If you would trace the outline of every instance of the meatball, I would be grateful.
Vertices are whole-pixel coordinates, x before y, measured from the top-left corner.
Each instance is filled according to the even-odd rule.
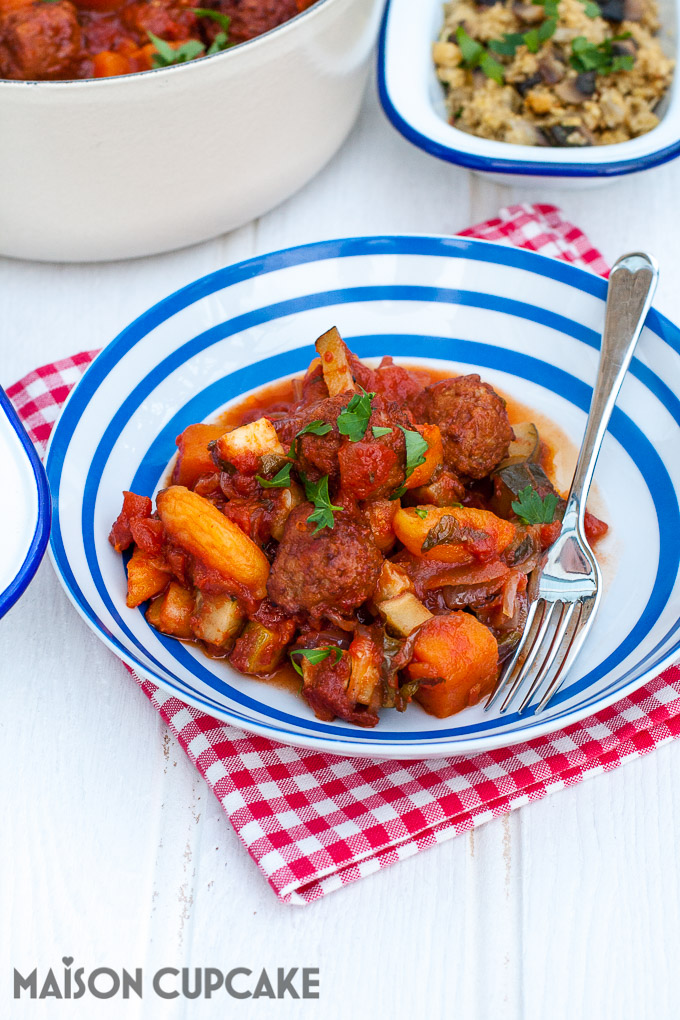
[[[503,399],[488,384],[481,382],[479,375],[474,374],[445,380],[428,387],[412,402],[413,413],[418,422],[438,425],[442,434],[445,461],[458,475],[472,479],[480,479],[489,474],[506,455],[514,434],[510,424]]]
[[[278,26],[296,15],[304,8],[304,4],[298,4],[297,0],[221,0],[217,8],[231,18],[229,37],[232,42],[240,42],[253,38]]]
[[[295,509],[288,518],[267,585],[271,600],[291,614],[303,610],[318,618],[330,612],[345,616],[368,599],[375,589],[383,561],[369,528],[363,524],[345,517],[342,511],[335,512],[335,524],[332,529],[326,528],[314,535],[315,525],[306,521],[315,508],[309,503],[304,503]]]
[[[0,78],[24,80],[57,80],[77,77],[77,64],[81,56],[81,33],[74,5],[66,0],[55,3],[38,2],[18,8],[11,12],[0,25]]]
[[[422,389],[422,383],[417,377],[402,367],[394,364],[392,357],[388,356],[383,357],[377,369],[371,369],[362,362],[352,352],[348,351],[348,357],[354,378],[365,390],[376,393],[387,401],[397,401],[402,404],[416,396]]]
[[[139,2],[127,4],[121,12],[121,19],[126,28],[134,35],[140,46],[149,42],[148,31],[166,40],[183,41],[197,34],[197,24],[195,14],[184,5],[173,0],[156,0],[152,4],[146,0],[139,0]]]
[[[328,475],[332,482],[336,480],[339,472],[337,455],[343,440],[337,426],[337,419],[342,410],[349,402],[353,394],[349,391],[331,398],[327,397],[296,411],[289,417],[274,423],[279,439],[284,446],[289,446],[301,430],[314,421],[321,421],[332,425],[332,430],[325,435],[320,436],[309,433],[299,437],[297,444],[298,462],[303,473],[312,481],[317,481],[324,475]]]
[[[338,453],[342,491],[360,500],[390,496],[404,482],[406,466],[406,450],[403,429],[414,429],[414,423],[407,409],[394,402],[388,402],[378,395],[373,399],[371,416],[363,439],[356,442],[345,440]],[[372,428],[390,428],[392,432],[376,437]]]

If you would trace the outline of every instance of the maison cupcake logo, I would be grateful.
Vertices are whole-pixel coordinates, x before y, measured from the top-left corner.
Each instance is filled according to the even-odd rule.
[[[234,999],[320,999],[319,968],[279,967],[271,969],[239,966],[223,971],[216,967],[198,968],[161,967],[146,978],[142,967],[131,970],[101,966],[88,970],[83,967],[74,967],[74,957],[64,956],[60,966],[41,972],[37,967],[25,973],[14,967],[13,999],[80,999],[87,996],[98,999],[123,999],[142,998],[149,995],[168,1000],[182,997],[188,999],[228,997]]]

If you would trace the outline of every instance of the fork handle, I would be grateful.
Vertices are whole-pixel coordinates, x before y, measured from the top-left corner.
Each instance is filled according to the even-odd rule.
[[[658,267],[654,257],[645,253],[632,253],[618,258],[609,277],[604,329],[597,375],[583,441],[577,462],[563,520],[563,530],[582,529],[586,500],[605,433],[625,375],[628,369],[658,282]]]

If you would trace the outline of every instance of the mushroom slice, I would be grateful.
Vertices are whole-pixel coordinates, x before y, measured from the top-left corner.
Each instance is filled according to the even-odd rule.
[[[581,103],[594,94],[596,86],[596,71],[589,71],[580,74],[573,78],[567,78],[557,84],[554,90],[556,95],[565,103],[576,105]]]

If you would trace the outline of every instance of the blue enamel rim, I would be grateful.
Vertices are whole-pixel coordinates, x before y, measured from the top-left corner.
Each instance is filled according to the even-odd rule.
[[[394,254],[437,255],[507,265],[562,282],[604,300],[607,282],[575,267],[532,253],[468,239],[413,236],[384,236],[330,241],[277,252],[212,273],[159,302],[131,324],[101,353],[71,395],[52,437],[46,465],[53,491],[58,495],[62,468],[71,435],[83,411],[112,366],[153,328],[199,299],[242,280],[308,262],[361,255]],[[305,308],[361,300],[410,299],[472,304],[530,318],[597,348],[598,335],[578,323],[535,306],[476,292],[400,286],[344,289],[293,299],[228,320],[190,339],[170,355],[132,390],[105,430],[88,470],[82,510],[83,535],[92,578],[118,625],[137,643],[113,606],[98,574],[92,519],[100,475],[116,436],[150,388],[198,351],[257,322],[266,322]],[[443,742],[484,740],[498,719],[452,730],[400,732],[356,731],[285,714],[246,696],[212,674],[181,644],[153,633],[176,659],[208,685],[241,703],[244,713],[199,694],[177,676],[173,682],[158,673],[138,661],[109,633],[83,595],[71,571],[61,537],[57,495],[52,536],[52,558],[72,599],[89,621],[124,658],[190,702],[246,727],[293,741],[315,733],[326,743],[359,749],[363,742],[435,749]],[[632,442],[637,466],[653,472],[654,497],[663,557],[648,605],[618,651],[625,659],[655,617],[659,606],[665,605],[680,564],[680,516],[676,493],[664,467],[650,443],[624,413],[617,408],[610,428],[629,454]],[[166,468],[177,432],[190,421],[201,420],[233,397],[265,382],[305,368],[311,348],[299,348],[240,369],[204,390],[183,407],[152,443],[130,485],[151,493]],[[538,371],[541,385],[552,375],[552,383],[577,388],[567,399],[586,410],[590,391],[584,383],[537,359],[504,350],[523,370],[512,374],[530,378]],[[419,354],[423,354],[422,342],[447,344],[446,360],[483,366],[492,353],[493,367],[508,370],[498,363],[499,348],[446,338],[417,338]],[[675,650],[664,647],[678,629],[679,620],[648,654],[609,687],[634,683],[641,670],[645,675]],[[635,360],[632,371],[646,385],[680,425],[680,401],[650,369]],[[652,310],[646,325],[680,354],[680,332],[664,317]],[[534,727],[557,728],[567,718],[585,714],[579,705],[551,715],[549,724],[522,719],[522,732],[529,736]],[[414,356],[414,337],[380,335],[380,345],[389,342],[393,354]],[[376,337],[350,338],[362,357],[375,353]],[[250,718],[248,709],[276,718],[283,726]],[[517,730],[503,732],[499,744],[521,740]],[[561,695],[561,702],[579,692],[573,685]],[[592,675],[579,681],[582,690],[594,681]],[[600,691],[592,699],[596,706],[608,693]]]
[[[571,163],[547,163],[536,160],[521,160],[479,156],[453,146],[444,145],[421,131],[403,117],[393,102],[387,86],[386,64],[387,48],[387,34],[392,0],[387,0],[380,31],[377,67],[377,85],[382,108],[393,126],[413,145],[442,160],[476,171],[536,176],[582,178],[609,178],[633,173],[659,166],[676,158],[680,153],[680,138],[670,145],[641,157],[581,166]]]
[[[26,555],[18,573],[4,591],[0,592],[0,619],[5,614],[24,592],[32,579],[44,555],[49,537],[51,514],[50,492],[45,471],[24,428],[4,390],[0,386],[0,411],[9,421],[20,442],[27,460],[30,466],[35,484],[37,507],[37,516],[35,529]]]

